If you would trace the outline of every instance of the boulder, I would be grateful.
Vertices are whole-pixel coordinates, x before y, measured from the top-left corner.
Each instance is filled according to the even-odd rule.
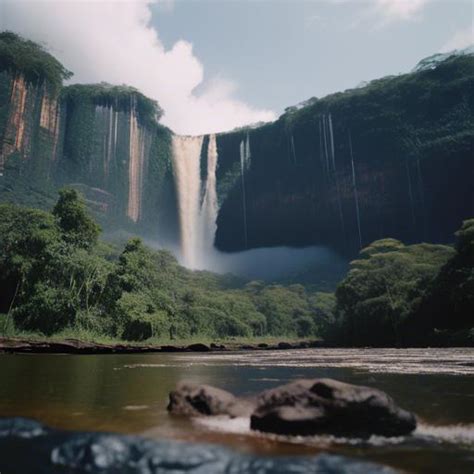
[[[292,349],[294,348],[293,345],[287,342],[279,342],[277,346],[277,349],[284,350]]]
[[[205,416],[226,415],[231,417],[244,416],[250,416],[255,406],[248,401],[240,400],[230,393],[226,391],[210,386],[184,382],[179,384],[175,390],[170,392],[167,410],[171,413],[176,415],[193,416]]]
[[[161,352],[183,352],[183,348],[171,345],[162,345],[160,349]]]
[[[187,347],[188,350],[194,352],[208,352],[211,350],[210,347],[204,344],[200,343],[195,343],[188,346]]]
[[[159,473],[164,474],[212,474],[233,473],[258,474],[317,473],[330,473],[353,474],[357,473],[386,474],[395,474],[394,470],[384,466],[336,455],[322,454],[315,456],[274,457],[239,453],[222,447],[206,444],[147,439],[139,436],[104,433],[61,431],[49,428],[31,420],[19,419],[0,419],[0,472],[11,474],[40,474],[63,473],[86,474],[110,474],[114,473],[141,474]]]
[[[374,434],[390,437],[410,434],[416,427],[415,415],[398,407],[388,395],[377,389],[349,384],[330,379],[314,379],[312,380],[299,380],[286,385],[265,391],[258,396],[256,408],[251,417],[251,429],[266,432],[285,435],[305,435],[328,434],[339,436],[359,437],[366,438]]]

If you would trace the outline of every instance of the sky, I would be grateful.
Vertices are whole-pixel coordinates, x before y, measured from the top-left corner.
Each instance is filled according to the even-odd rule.
[[[0,30],[7,29],[44,44],[74,75],[70,82],[92,83],[104,81],[111,83],[132,85],[159,102],[165,112],[162,122],[177,133],[194,135],[221,131],[261,121],[274,120],[288,107],[314,96],[319,97],[356,86],[363,81],[410,71],[420,59],[435,53],[465,47],[473,43],[474,0],[158,0],[113,1],[85,0],[0,0]]]

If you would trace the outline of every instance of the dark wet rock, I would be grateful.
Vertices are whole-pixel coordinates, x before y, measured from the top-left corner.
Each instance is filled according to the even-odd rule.
[[[155,441],[136,436],[92,433],[64,432],[53,430],[33,421],[21,419],[0,419],[0,472],[11,474],[57,474],[61,473],[88,474],[218,474],[224,473],[247,474],[367,474],[392,474],[396,472],[390,468],[341,456],[324,454],[308,457],[263,457],[240,454],[221,447],[215,446],[166,441]],[[22,426],[21,430],[6,430],[6,426]]]
[[[180,383],[175,390],[170,393],[169,398],[169,403],[167,409],[170,413],[177,415],[192,416],[198,416],[227,415],[232,417],[241,416],[249,416],[255,406],[249,401],[239,399],[229,392],[211,386],[189,383]]]
[[[398,407],[390,397],[382,391],[367,387],[347,384],[331,379],[314,379],[312,380],[301,380],[263,392],[257,397],[257,406],[251,417],[251,429],[260,431],[286,435],[303,435],[330,434],[338,436],[369,437],[374,434],[391,437],[409,434],[416,428],[416,420],[414,415]]]
[[[196,343],[188,346],[187,345],[187,349],[193,352],[208,352],[211,350],[210,347],[204,344],[200,343]]]
[[[40,423],[34,420],[18,417],[14,418],[0,418],[0,439],[6,437],[31,438],[42,435],[46,433],[46,428]]]
[[[294,348],[293,347],[293,345],[287,342],[279,342],[277,346],[277,348],[281,350],[283,349],[285,350]]]
[[[181,348],[176,346],[170,345],[165,345],[160,347],[161,352],[181,352],[184,350]]]
[[[241,350],[256,350],[256,347],[253,345],[247,344],[243,344],[245,345],[240,345],[238,348]]]
[[[262,348],[260,349],[265,349],[269,347],[270,346],[266,343],[259,343],[257,347]]]

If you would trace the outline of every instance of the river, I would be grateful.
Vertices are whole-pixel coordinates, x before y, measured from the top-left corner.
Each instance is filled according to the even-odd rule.
[[[409,472],[474,472],[474,349],[453,348],[449,349],[319,349],[198,354],[194,353],[114,355],[0,355],[0,416],[20,416],[33,418],[53,427],[70,430],[107,431],[138,434],[157,439],[172,439],[223,444],[240,451],[268,455],[304,455],[329,452],[377,462]],[[283,438],[251,433],[246,419],[216,419],[186,420],[169,416],[166,411],[168,394],[180,380],[186,380],[214,385],[240,395],[248,395],[300,378],[330,377],[347,382],[375,387],[388,393],[401,407],[413,411],[418,417],[418,427],[413,436],[390,439],[376,437],[366,440],[325,437]]]

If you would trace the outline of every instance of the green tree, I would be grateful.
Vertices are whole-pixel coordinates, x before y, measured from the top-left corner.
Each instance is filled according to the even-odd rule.
[[[53,215],[57,218],[59,227],[62,231],[63,237],[66,242],[81,248],[89,249],[96,244],[100,232],[100,228],[90,216],[88,215],[84,201],[77,191],[71,188],[64,188],[59,191],[59,198],[53,210]]]
[[[444,245],[421,244],[407,246],[393,239],[385,239],[375,242],[361,251],[359,259],[352,262],[348,275],[339,285],[336,291],[337,304],[336,311],[342,331],[342,343],[352,345],[365,345],[388,346],[403,344],[404,338],[402,327],[410,314],[416,311],[430,283],[436,276],[440,268],[453,254],[453,248]]]
[[[416,344],[423,343],[457,345],[474,345],[474,219],[468,219],[463,222],[462,226],[456,234],[456,252],[440,270],[435,279],[431,282],[420,307],[411,317],[408,325],[410,337],[410,342]]]

